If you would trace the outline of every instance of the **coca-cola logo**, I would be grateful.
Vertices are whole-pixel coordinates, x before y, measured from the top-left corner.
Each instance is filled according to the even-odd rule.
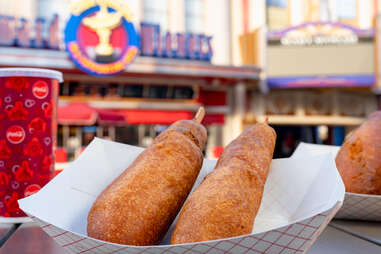
[[[48,95],[49,91],[49,89],[47,83],[44,81],[38,81],[34,83],[32,90],[34,96],[39,99],[43,99]]]
[[[27,186],[24,192],[24,196],[27,197],[34,194],[34,193],[38,192],[41,188],[38,184],[34,184]]]
[[[7,140],[11,143],[14,144],[18,144],[22,142],[25,138],[25,132],[23,128],[17,125],[12,125],[14,126],[9,127],[6,133]]]

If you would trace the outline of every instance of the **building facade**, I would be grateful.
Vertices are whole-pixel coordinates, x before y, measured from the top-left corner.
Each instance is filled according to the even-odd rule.
[[[275,129],[278,136],[275,157],[288,157],[300,141],[336,145],[341,145],[346,135],[363,121],[366,116],[379,108],[379,98],[377,92],[377,48],[376,15],[378,11],[378,1],[368,0],[313,0],[309,1],[299,0],[277,0],[259,1],[237,1],[236,8],[242,10],[242,20],[239,28],[241,35],[235,43],[239,49],[233,59],[239,64],[256,64],[264,70],[260,77],[260,84],[265,82],[260,93],[255,89],[247,88],[246,95],[248,102],[243,126],[267,119]],[[248,15],[252,17],[258,8],[262,8],[260,12],[265,14],[257,22],[243,18]]]
[[[299,141],[340,145],[347,133],[360,124],[367,115],[378,108],[380,100],[377,94],[378,60],[378,42],[375,16],[378,12],[379,1],[367,0],[163,0],[129,0],[123,1],[131,11],[131,21],[141,37],[139,56],[120,74],[110,77],[96,77],[83,72],[72,61],[65,50],[64,31],[74,5],[87,0],[17,0],[0,3],[0,66],[14,66],[51,68],[63,71],[65,83],[61,84],[60,99],[58,147],[72,158],[95,136],[142,146],[149,145],[155,135],[159,133],[175,120],[191,118],[199,106],[204,105],[208,111],[205,120],[209,133],[206,156],[217,157],[225,145],[238,135],[248,125],[267,119],[278,133],[276,157],[289,156]],[[185,42],[185,51],[191,48],[190,38],[203,39],[207,42],[198,47],[206,54],[204,59],[194,50],[190,53],[173,52],[173,48]],[[80,111],[84,114],[71,114]]]
[[[56,69],[64,73],[64,83],[60,85],[60,91],[58,115],[57,161],[65,161],[73,159],[96,136],[135,145],[146,146],[150,144],[155,136],[176,120],[191,119],[200,106],[205,106],[207,112],[204,122],[208,130],[208,145],[205,152],[208,157],[217,157],[226,144],[242,131],[245,105],[244,96],[248,83],[256,84],[259,79],[260,69],[255,66],[240,66],[233,63],[231,45],[231,0],[139,0],[117,1],[127,4],[130,10],[133,24],[140,36],[140,52],[134,61],[121,73],[108,77],[92,76],[80,70],[73,62],[65,50],[65,28],[71,14],[78,4],[90,1],[42,0],[24,1],[0,2],[0,34],[0,66],[5,67],[32,67]],[[180,48],[180,43],[184,43],[185,53],[173,52],[174,47]],[[190,44],[193,38],[197,46],[202,38],[205,42],[195,50],[195,44]],[[112,1],[99,1],[107,4]],[[95,50],[89,47],[90,53]],[[169,44],[170,50],[165,49]],[[17,8],[22,5],[26,8]]]

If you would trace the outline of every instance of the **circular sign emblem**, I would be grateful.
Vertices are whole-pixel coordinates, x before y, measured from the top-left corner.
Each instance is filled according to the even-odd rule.
[[[13,144],[18,144],[22,142],[25,138],[26,135],[24,129],[20,126],[16,125],[12,125],[14,126],[10,126],[7,130],[6,135],[8,141]]]
[[[98,76],[107,76],[116,74],[123,71],[128,64],[132,62],[138,52],[139,41],[138,36],[132,23],[129,12],[126,8],[125,2],[120,0],[110,1],[95,1],[83,0],[78,2],[75,6],[70,7],[73,11],[65,29],[65,45],[70,57],[77,67],[90,74]]]
[[[49,91],[48,84],[44,81],[38,81],[34,83],[32,90],[33,95],[37,98],[39,99],[43,99],[48,95]]]

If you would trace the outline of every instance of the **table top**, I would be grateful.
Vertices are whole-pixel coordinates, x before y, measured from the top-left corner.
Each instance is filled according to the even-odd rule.
[[[0,239],[4,237],[7,233],[13,226],[13,224],[7,223],[2,223],[4,224],[0,224]]]
[[[312,246],[308,252],[308,254],[331,253],[339,254],[356,253],[369,253],[367,254],[376,253],[381,253],[381,246],[372,243],[337,229],[332,227],[333,226],[328,226],[323,232]]]
[[[19,254],[38,254],[42,253],[53,254],[69,254],[53,240],[36,224],[32,222],[33,223],[25,223],[20,226],[5,243],[0,250],[0,254],[7,254],[12,253]]]
[[[355,221],[333,220],[316,241],[308,252],[309,254],[326,253],[366,253],[370,254],[375,253],[381,253],[381,222],[369,222]],[[53,240],[35,223],[25,223],[18,227],[0,249],[0,254],[18,253],[33,254],[41,253],[62,254],[69,254]],[[11,229],[15,226],[11,224],[5,225],[0,225],[0,238],[6,234],[6,231]]]
[[[375,243],[381,245],[381,222],[367,222],[361,221],[341,220],[333,220],[330,225],[335,228],[351,234],[357,237],[364,238],[367,240]]]

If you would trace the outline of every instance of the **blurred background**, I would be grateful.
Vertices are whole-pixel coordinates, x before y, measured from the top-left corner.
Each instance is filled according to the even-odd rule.
[[[84,51],[90,58],[95,46],[86,43],[86,38],[97,35],[86,30],[79,32],[66,26],[70,16],[78,11],[79,2],[84,5],[95,2],[86,0],[73,1],[63,0],[0,0],[0,67],[31,67],[55,69],[64,73],[64,81],[60,86],[56,158],[58,170],[77,156],[95,136],[139,146],[148,146],[155,136],[167,128],[173,122],[182,119],[191,119],[199,106],[204,105],[207,112],[204,122],[208,130],[208,140],[205,152],[208,158],[217,158],[228,143],[242,132],[247,126],[267,119],[278,135],[275,158],[290,156],[299,142],[340,145],[348,133],[362,122],[368,114],[380,108],[379,64],[380,54],[378,16],[381,1],[377,0],[150,0],[116,0],[94,1],[130,9],[132,23],[140,37],[140,55],[121,73],[109,77],[95,76],[80,70],[73,62],[65,49],[65,32],[76,34]],[[116,53],[122,48],[119,36],[113,34],[111,43]],[[115,8],[108,11],[121,11]]]

